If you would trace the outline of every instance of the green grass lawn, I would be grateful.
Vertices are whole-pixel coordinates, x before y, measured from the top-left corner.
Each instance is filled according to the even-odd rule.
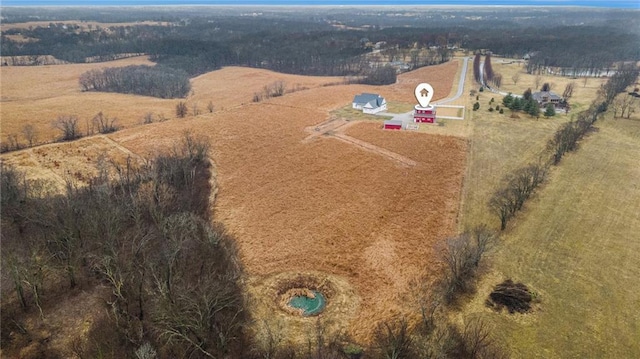
[[[501,239],[502,243],[493,257],[492,271],[480,284],[478,294],[464,309],[464,316],[480,315],[495,327],[494,334],[508,344],[517,358],[636,358],[640,356],[640,120],[607,120],[596,123],[598,130],[583,140],[578,151],[567,155],[558,167],[553,168],[550,180],[525,207]],[[525,283],[538,293],[541,301],[538,310],[531,314],[515,315],[494,312],[484,307],[484,300],[494,285],[506,277]],[[475,128],[474,138],[491,135],[486,141],[509,142],[504,151],[533,146],[544,138],[544,130],[535,126],[530,139],[525,138],[524,129],[515,126],[496,138],[493,129],[499,123],[492,123],[488,126]],[[493,146],[486,145],[478,149],[473,158],[485,158],[486,165],[511,167],[524,160],[500,159],[500,155],[487,153]],[[484,171],[474,171],[478,181],[493,170],[489,168]]]

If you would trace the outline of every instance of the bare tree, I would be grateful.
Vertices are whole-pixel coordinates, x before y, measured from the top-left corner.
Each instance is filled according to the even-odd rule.
[[[195,117],[199,115],[200,113],[200,112],[197,101],[192,104],[192,115]]]
[[[494,76],[494,74],[491,62],[491,53],[488,52],[485,56],[484,69],[484,73],[485,79],[489,82],[493,82]]]
[[[501,88],[502,78],[503,78],[502,74],[498,73],[497,72],[494,76],[493,81],[494,85],[499,88],[500,86]]]
[[[462,334],[462,343],[464,347],[464,357],[472,359],[490,358],[494,359],[509,358],[508,353],[491,337],[492,328],[485,322],[478,318],[474,318],[466,322]]]
[[[212,101],[209,101],[207,105],[207,110],[210,112],[208,113],[213,113],[215,109],[214,105]]]
[[[518,82],[520,78],[520,74],[519,72],[515,72],[517,73],[513,74],[511,78],[515,86],[516,84],[517,86],[517,82]]]
[[[571,82],[567,84],[563,92],[562,97],[566,100],[570,99],[572,97],[575,86],[575,82]]]
[[[541,163],[535,163],[518,169],[511,174],[507,175],[504,180],[505,184],[504,186],[495,191],[488,204],[491,210],[499,217],[501,225],[501,230],[504,230],[508,221],[520,210],[525,202],[531,195],[536,188],[545,180],[548,170],[548,165]]]
[[[631,115],[636,112],[636,111],[638,107],[638,102],[637,98],[634,97],[631,99],[631,103],[629,103],[629,107],[627,107],[627,119],[631,118]]]
[[[8,145],[8,149],[11,150],[17,150],[21,148],[21,146],[18,139],[18,135],[16,134],[12,133],[7,135]]]
[[[540,75],[536,75],[534,78],[534,89],[538,89],[542,80],[542,79]]]
[[[28,143],[30,148],[37,144],[38,138],[38,132],[35,127],[31,124],[27,124],[23,127],[22,132],[25,139]]]
[[[60,116],[53,122],[53,127],[61,131],[62,134],[59,141],[71,141],[76,139],[82,137],[78,125],[78,118],[75,116]]]
[[[181,101],[177,103],[176,108],[176,116],[179,118],[183,118],[187,115],[188,111],[188,108],[186,103],[182,101]]]
[[[477,83],[482,83],[480,67],[481,58],[481,54],[479,52],[475,54],[473,65],[474,77]]]
[[[445,274],[441,281],[440,285],[445,301],[450,303],[456,300],[458,294],[470,292],[475,288],[475,279],[477,270],[480,266],[483,255],[492,248],[494,243],[497,239],[496,235],[489,231],[485,226],[475,228],[471,231],[465,232],[455,237],[447,239],[441,251],[441,259],[444,263],[446,267]]]
[[[378,351],[380,352],[379,357],[387,359],[393,359],[412,358],[411,347],[412,346],[411,335],[406,319],[403,318],[398,320],[389,322],[384,322],[379,324],[374,333],[374,338]]]
[[[145,124],[148,124],[153,123],[153,113],[149,112],[148,112],[144,115],[143,119],[143,123]]]
[[[111,133],[117,131],[120,127],[116,124],[118,119],[114,118],[110,118],[106,116],[101,111],[92,118],[92,124],[94,128],[97,128],[98,132],[102,134],[106,134]]]

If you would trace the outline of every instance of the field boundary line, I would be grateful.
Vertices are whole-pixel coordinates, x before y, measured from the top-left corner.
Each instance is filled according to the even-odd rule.
[[[341,133],[334,133],[332,134],[327,134],[330,136],[353,145],[355,145],[365,150],[379,154],[386,158],[396,162],[404,166],[409,167],[417,166],[417,162],[408,158],[391,151],[385,149],[372,144]]]

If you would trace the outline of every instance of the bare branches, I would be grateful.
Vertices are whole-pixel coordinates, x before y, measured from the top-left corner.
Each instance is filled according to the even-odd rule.
[[[441,290],[446,303],[452,303],[457,299],[458,295],[471,292],[475,289],[475,282],[477,271],[481,264],[483,256],[491,249],[497,239],[496,235],[484,226],[480,226],[473,229],[472,231],[463,233],[455,237],[447,239],[441,251],[441,260],[445,264],[446,268],[444,276],[439,284],[439,290]]]
[[[78,120],[77,116],[60,116],[53,122],[52,126],[57,129],[61,131],[60,141],[71,141],[83,136],[79,129]]]
[[[106,134],[114,132],[121,128],[117,125],[117,118],[110,118],[106,116],[101,111],[93,117],[92,122],[93,127],[97,128],[98,132],[102,134]]]
[[[181,101],[176,104],[176,116],[179,118],[185,118],[188,112],[188,108],[186,103],[182,101]]]
[[[22,132],[24,137],[27,142],[29,147],[33,147],[38,141],[38,132],[36,128],[31,124],[27,124],[23,127]]]
[[[541,163],[534,163],[517,170],[512,174],[506,176],[504,180],[505,184],[503,187],[495,191],[488,204],[490,209],[499,217],[501,224],[501,230],[505,229],[508,221],[522,208],[526,200],[532,195],[534,191],[546,178],[548,171],[548,165]]]
[[[412,343],[407,320],[403,318],[398,320],[389,322],[383,322],[379,324],[374,334],[376,346],[380,353],[380,357],[387,359],[413,358],[411,351]]]

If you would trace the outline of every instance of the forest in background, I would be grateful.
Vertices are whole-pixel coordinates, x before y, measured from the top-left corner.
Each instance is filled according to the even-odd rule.
[[[122,8],[107,8],[99,12],[80,8],[63,10],[53,8],[45,9],[3,8],[3,24],[21,21],[50,21],[49,26],[2,30],[1,51],[4,57],[50,55],[69,62],[109,61],[123,54],[149,54],[154,62],[184,71],[193,76],[230,65],[263,68],[294,74],[340,76],[366,76],[373,65],[363,55],[379,50],[386,51],[420,48],[438,49],[438,56],[410,63],[412,68],[443,62],[450,58],[452,49],[461,48],[471,51],[488,50],[497,55],[519,58],[531,56],[529,71],[535,71],[547,66],[605,71],[618,61],[637,61],[640,57],[640,34],[636,11],[624,11],[558,8],[524,9],[407,9],[403,11],[386,8],[357,8],[356,14],[334,9],[312,8],[289,9],[275,7],[262,9],[211,7],[186,7],[182,8],[151,8],[136,13]],[[117,21],[161,21],[170,24],[141,24],[79,27],[56,22],[71,17],[83,21],[98,21],[106,24]],[[7,35],[20,35],[30,41],[15,40]],[[378,50],[371,45],[382,43]]]

